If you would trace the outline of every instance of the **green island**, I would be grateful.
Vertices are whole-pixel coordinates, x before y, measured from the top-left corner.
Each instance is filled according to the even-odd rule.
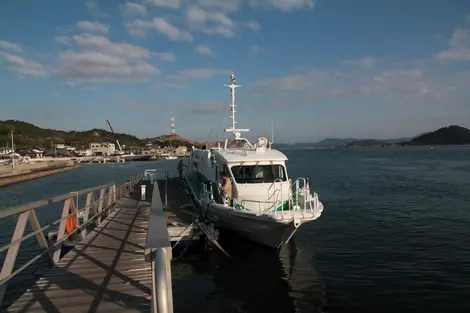
[[[15,145],[19,147],[27,147],[34,148],[49,149],[53,147],[57,144],[66,144],[77,148],[84,147],[88,147],[91,142],[113,142],[117,140],[123,145],[137,147],[143,147],[150,144],[164,146],[185,146],[189,148],[193,146],[200,147],[203,143],[189,140],[177,135],[164,135],[156,137],[141,139],[131,134],[115,133],[102,129],[97,128],[84,131],[67,131],[42,128],[27,122],[15,120],[5,120],[0,122],[0,146],[6,146],[10,145],[10,134],[13,129],[14,135]]]
[[[341,148],[379,147],[393,147],[416,146],[458,145],[463,145],[470,144],[470,130],[460,126],[452,125],[447,127],[443,127],[435,131],[409,138],[387,139],[366,139],[344,138],[328,138],[315,143],[296,143],[292,144],[278,143],[273,146],[279,149],[318,149]]]

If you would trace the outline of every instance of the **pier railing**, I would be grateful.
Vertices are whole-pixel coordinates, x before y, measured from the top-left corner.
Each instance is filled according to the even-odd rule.
[[[18,217],[10,243],[0,246],[0,253],[7,251],[0,274],[0,305],[1,307],[7,286],[12,279],[39,259],[44,258],[52,266],[60,260],[63,244],[68,240],[73,240],[78,236],[84,238],[93,222],[97,226],[103,217],[109,214],[114,205],[128,190],[132,190],[142,177],[139,173],[118,186],[114,183],[95,187],[75,192],[72,192],[51,198],[26,204],[0,211],[0,220]],[[25,263],[20,265],[16,264],[21,244],[26,240],[35,237],[39,247],[39,252]],[[47,206],[63,203],[61,217],[53,222],[41,224],[38,218],[37,209]],[[47,229],[57,231],[55,240],[49,240],[44,233]],[[28,228],[31,232],[24,234]]]
[[[166,223],[166,219],[159,189],[158,182],[154,182],[153,189],[147,234],[145,248],[145,257],[146,261],[151,263],[152,277],[152,312],[165,313],[173,313],[173,305],[172,286],[171,269],[172,249],[169,235]]]
[[[169,174],[167,170],[159,169],[152,169],[135,175],[119,185],[112,183],[65,194],[48,199],[37,201],[0,211],[0,222],[10,219],[9,224],[16,218],[13,233],[9,242],[0,247],[0,253],[6,253],[0,274],[0,308],[6,295],[8,283],[40,259],[44,260],[52,267],[60,261],[63,245],[84,239],[87,235],[91,228],[101,223],[102,219],[111,213],[117,202],[129,192],[137,192],[138,185],[146,184],[148,180],[153,187],[145,248],[145,260],[151,263],[152,275],[152,311],[160,313],[173,313],[173,304],[171,270],[172,248],[166,222],[164,210],[168,206],[167,199]],[[62,205],[61,216],[52,222],[40,222],[43,218],[37,211],[42,208]],[[30,253],[20,261],[18,257],[22,243],[34,237],[40,249]],[[46,230],[55,234],[56,239],[52,239],[45,235]],[[164,184],[162,189],[163,197],[161,197],[159,185],[162,180]],[[61,211],[58,207],[50,209]]]
[[[171,270],[172,248],[168,231],[166,217],[164,211],[168,204],[167,201],[168,183],[169,175],[168,171],[163,169],[149,169],[144,172],[143,179],[149,181],[153,186],[151,204],[149,215],[147,234],[145,246],[145,257],[146,261],[151,263],[152,281],[152,299],[151,304],[152,308],[152,312],[165,313],[173,313],[173,304],[172,285]],[[159,182],[164,178],[164,197],[162,198],[160,193]]]

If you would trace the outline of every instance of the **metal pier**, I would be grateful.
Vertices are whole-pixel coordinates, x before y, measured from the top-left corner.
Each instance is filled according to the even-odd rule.
[[[119,185],[111,184],[68,194],[6,210],[0,212],[0,220],[19,216],[10,244],[2,245],[0,252],[6,252],[0,276],[0,312],[146,312],[173,313],[173,303],[171,273],[172,242],[197,236],[189,225],[178,218],[180,207],[189,201],[179,180],[168,178],[166,171],[150,173],[140,174]],[[39,207],[64,202],[60,219],[46,225],[40,224],[36,212]],[[22,242],[36,237],[39,247],[33,256],[29,250],[28,258],[18,258],[19,248]],[[49,264],[44,270],[45,274],[25,291],[24,284],[32,277],[27,275],[27,268],[45,266]],[[80,241],[71,242],[65,226],[70,216],[77,222],[73,235],[82,237]],[[47,240],[44,232],[52,230],[54,225],[58,226],[56,240]],[[72,249],[61,258],[66,243],[73,243]],[[32,232],[25,234],[27,222]],[[154,177],[162,173],[166,177],[158,179]],[[83,208],[78,204],[84,202]]]

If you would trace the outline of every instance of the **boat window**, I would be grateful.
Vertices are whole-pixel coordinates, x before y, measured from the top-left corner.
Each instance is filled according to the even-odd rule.
[[[226,147],[230,149],[230,148],[235,149],[247,148],[252,147],[246,139],[230,139],[228,140],[227,141],[227,145]]]
[[[234,178],[237,183],[262,183],[273,182],[277,179],[280,179],[282,181],[286,181],[286,176],[284,167],[281,165],[242,165],[238,166],[232,166],[231,168]]]

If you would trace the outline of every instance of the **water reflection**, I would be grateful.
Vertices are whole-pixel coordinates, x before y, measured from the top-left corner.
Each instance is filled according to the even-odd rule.
[[[324,283],[320,276],[316,271],[314,267],[313,251],[314,247],[311,243],[307,245],[298,241],[296,235],[289,243],[281,247],[279,254],[280,261],[286,274],[286,278],[290,287],[289,297],[293,300],[296,312],[323,312],[326,302],[326,295]]]
[[[302,312],[322,312],[324,293],[317,282],[316,274],[309,276],[312,272],[312,266],[308,264],[308,260],[297,262],[298,249],[295,242],[285,246],[279,251],[256,244],[239,237],[227,231],[223,231],[220,242],[233,258],[231,260],[215,250],[208,253],[203,257],[194,254],[184,257],[181,263],[175,264],[174,271],[178,272],[184,272],[184,278],[179,281],[176,277],[176,292],[181,295],[180,289],[196,288],[197,292],[193,289],[193,299],[186,301],[175,301],[175,312],[203,312],[202,308],[208,312],[244,312],[248,313],[263,312],[281,313]],[[188,263],[192,268],[194,280],[199,283],[190,284],[188,278]],[[205,299],[205,301],[196,301],[194,293],[198,293],[198,299]],[[175,300],[180,296],[175,294]],[[182,277],[181,273],[175,275]],[[306,290],[312,286],[314,289]]]

